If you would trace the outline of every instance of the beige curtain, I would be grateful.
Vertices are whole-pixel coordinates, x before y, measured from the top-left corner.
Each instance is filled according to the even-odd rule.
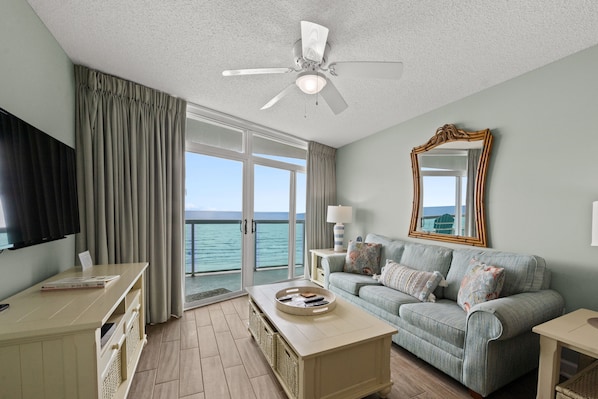
[[[332,248],[334,243],[333,236],[333,228],[332,224],[326,222],[328,205],[334,205],[336,202],[336,149],[316,142],[309,142],[308,147],[307,174],[306,178],[307,190],[306,217],[306,245],[308,250],[322,248]],[[309,268],[305,268],[306,272],[306,277],[309,277]]]
[[[480,158],[481,158],[482,149],[470,149],[468,152],[467,186],[466,193],[466,203],[465,236],[477,236],[476,231],[476,218],[475,193],[476,181]]]
[[[77,252],[89,250],[95,264],[125,263],[147,261],[149,266],[146,276],[146,320],[151,323],[165,322],[172,316],[181,316],[183,311],[184,207],[184,136],[186,116],[186,102],[155,90],[80,66],[75,66],[76,96],[76,133],[77,167],[81,229],[76,242]]]

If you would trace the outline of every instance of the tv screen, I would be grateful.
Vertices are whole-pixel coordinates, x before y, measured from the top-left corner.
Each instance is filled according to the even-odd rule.
[[[75,150],[1,108],[0,109],[0,249],[10,248],[15,249],[63,238],[67,235],[80,232],[77,196]]]

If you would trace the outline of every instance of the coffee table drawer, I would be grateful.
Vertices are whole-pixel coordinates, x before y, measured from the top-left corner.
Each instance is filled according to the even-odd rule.
[[[276,352],[276,370],[285,384],[293,398],[297,398],[299,387],[299,362],[298,357],[292,349],[287,344],[281,336],[277,335]]]
[[[261,320],[259,345],[267,360],[271,367],[275,368],[277,359],[276,353],[277,341],[278,334],[266,319],[262,317]]]
[[[272,368],[276,368],[276,338],[278,333],[270,323],[264,316],[259,308],[251,300],[249,303],[249,329],[255,340],[258,343],[268,362]]]
[[[251,333],[258,344],[259,344],[260,340],[260,335],[261,313],[259,309],[255,305],[252,301],[249,301],[249,324],[248,326]]]

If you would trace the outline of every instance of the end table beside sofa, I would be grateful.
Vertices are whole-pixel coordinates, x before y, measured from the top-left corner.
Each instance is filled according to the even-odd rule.
[[[572,396],[562,394],[557,397],[574,397],[593,398],[598,397],[598,364],[585,368],[582,363],[586,362],[586,367],[598,357],[598,312],[586,309],[580,309],[534,327],[533,331],[540,335],[540,344],[541,348],[539,366],[537,399],[555,399],[555,387],[559,380],[559,376],[562,346],[568,348],[581,354],[578,374],[569,381],[561,385],[559,391],[570,391]],[[586,392],[575,392],[577,384]]]

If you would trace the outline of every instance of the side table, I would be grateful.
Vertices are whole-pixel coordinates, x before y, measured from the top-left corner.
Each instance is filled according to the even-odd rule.
[[[320,265],[321,258],[335,254],[346,254],[346,251],[335,251],[331,248],[329,249],[310,249],[311,256],[310,271],[310,277],[311,281],[321,286],[324,286],[324,272]]]
[[[561,348],[565,347],[590,357],[598,358],[598,329],[589,323],[589,319],[598,317],[598,312],[586,309],[580,309],[534,327],[531,331],[540,334],[540,357],[538,375],[537,399],[555,399],[555,387],[558,382],[560,371]]]

